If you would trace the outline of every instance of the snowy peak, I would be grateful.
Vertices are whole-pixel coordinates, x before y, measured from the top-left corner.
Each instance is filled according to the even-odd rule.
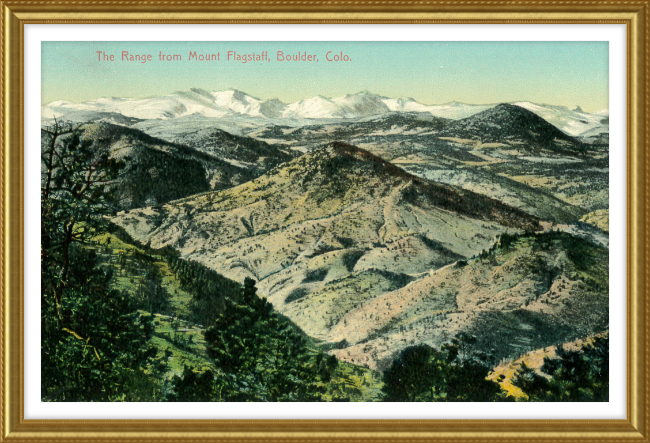
[[[581,110],[579,106],[573,111],[564,106],[542,105],[529,102],[518,102],[513,103],[536,114],[560,129],[567,134],[574,136],[578,136],[588,132],[608,132],[608,128],[602,121],[604,116],[608,115],[608,110],[600,111],[599,113],[589,114]],[[607,114],[599,114],[604,111]]]
[[[411,98],[406,99],[400,98],[396,99],[386,98],[382,100],[390,110],[394,112],[422,112],[429,113],[433,116],[443,118],[456,120],[468,117],[494,106],[495,105],[473,105],[456,102],[452,102],[440,105],[428,105],[420,103]]]
[[[211,100],[213,97],[211,93],[205,90],[198,88],[191,88],[190,91],[198,96],[202,96],[206,99]],[[177,92],[177,94],[181,93],[183,92]]]
[[[42,107],[42,118],[51,118],[81,112],[102,114],[109,113],[120,114],[124,116],[139,119],[171,119],[194,114],[198,114],[208,117],[219,118],[226,114],[228,110],[220,109],[215,105],[214,100],[204,91],[197,89],[182,91],[165,96],[140,99],[102,98],[93,101],[82,103],[73,103],[65,101],[54,102]]]
[[[252,103],[261,102],[261,100],[257,98],[251,96],[244,92],[234,89],[231,89],[223,91],[217,91],[210,94],[214,99],[216,103],[227,106],[228,104],[235,103],[239,103],[248,104]]]
[[[392,111],[398,112],[406,110],[407,106],[411,103],[416,103],[412,98],[405,99],[401,98],[396,99],[388,98],[382,98],[383,103]]]
[[[286,108],[283,117],[296,118],[339,118],[343,116],[339,115],[340,110],[339,107],[331,100],[321,96],[316,96],[290,104]]]
[[[232,111],[241,114],[256,115],[260,115],[260,108],[261,100],[253,97],[241,91],[234,89],[215,92],[212,94],[215,103],[218,107]]]
[[[211,118],[248,116],[254,118],[289,119],[351,119],[371,117],[396,112],[428,113],[435,117],[456,120],[464,119],[497,106],[496,104],[468,104],[455,101],[439,105],[429,105],[418,102],[412,98],[390,98],[374,94],[366,90],[334,98],[328,98],[321,95],[286,104],[277,99],[262,100],[237,89],[211,92],[196,87],[186,91],[180,91],[164,96],[139,99],[110,97],[82,103],[76,103],[66,100],[55,101],[42,107],[42,119],[65,118],[75,121],[97,121],[108,119],[113,122],[157,119],[164,120],[196,115]],[[530,111],[572,136],[608,133],[608,109],[591,114],[584,112],[579,106],[572,110],[567,107],[521,102],[513,104]]]
[[[345,116],[349,116],[353,118],[358,117],[364,117],[383,114],[390,111],[389,107],[386,105],[378,95],[371,94],[366,91],[352,95],[347,95],[333,100],[340,108],[339,114]]]
[[[370,93],[366,90],[355,94],[350,94],[332,99],[321,96],[317,96],[288,105],[283,117],[302,118],[358,118],[384,114],[390,112],[390,108],[385,104],[380,96]]]
[[[281,117],[285,109],[286,105],[276,98],[264,101],[258,98],[252,96],[242,91],[231,89],[232,90],[220,91],[212,93],[216,104],[220,107],[238,114],[248,115],[256,117],[261,117],[276,118]]]
[[[287,106],[282,102],[276,98],[264,101],[260,105],[260,113],[266,117],[271,118],[280,118],[285,110]]]
[[[365,96],[363,95],[371,96],[375,96],[379,97],[377,95],[372,93],[367,90],[363,90],[353,94],[346,94],[345,98],[346,97],[355,96]]]
[[[52,102],[47,106],[59,107],[63,107],[70,106],[74,105],[74,103],[70,101],[66,100],[60,100]]]

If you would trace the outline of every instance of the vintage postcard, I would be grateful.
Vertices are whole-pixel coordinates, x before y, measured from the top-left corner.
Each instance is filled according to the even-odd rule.
[[[51,42],[41,44],[41,400],[47,402],[609,402],[609,42]]]

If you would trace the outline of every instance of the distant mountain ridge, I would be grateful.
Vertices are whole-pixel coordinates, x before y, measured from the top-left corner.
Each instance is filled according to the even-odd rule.
[[[286,104],[277,99],[263,100],[236,89],[212,92],[196,88],[186,91],[180,91],[164,96],[138,99],[130,98],[104,98],[82,103],[60,100],[42,106],[42,118],[47,119],[79,115],[91,120],[110,119],[105,121],[128,124],[130,120],[173,119],[195,115],[217,119],[229,116],[243,116],[261,119],[351,119],[367,117],[394,112],[425,112],[437,117],[456,120],[465,118],[494,107],[497,103],[477,105],[454,102],[437,105],[422,104],[413,99],[391,98],[364,91],[335,98],[317,96]],[[545,119],[569,135],[576,136],[588,131],[595,132],[601,125],[605,110],[593,115],[583,112],[578,105],[574,111],[562,106],[543,105],[526,102],[515,102],[514,104],[527,109]]]
[[[252,138],[234,135],[217,128],[198,129],[178,136],[173,141],[193,148],[240,167],[264,172],[296,156],[296,152]]]
[[[111,157],[125,161],[125,168],[118,181],[115,190],[119,199],[121,209],[130,209],[145,206],[157,205],[195,194],[232,187],[253,179],[281,163],[291,159],[296,155],[259,140],[232,135],[215,129],[207,134],[196,132],[199,142],[193,143],[194,139],[189,138],[182,143],[163,140],[133,128],[101,122],[79,125],[80,138],[91,142],[96,152],[107,152]]]
[[[578,152],[583,149],[582,143],[561,131],[556,127],[534,113],[519,106],[508,104],[501,104],[469,117],[452,122],[440,131],[439,137],[453,137],[463,139],[477,139],[484,143],[505,143],[520,142],[532,148],[543,148],[557,150]]]

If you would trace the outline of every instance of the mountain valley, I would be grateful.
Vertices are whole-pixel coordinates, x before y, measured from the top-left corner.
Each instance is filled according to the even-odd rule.
[[[424,344],[440,350],[458,336],[475,337],[474,351],[490,355],[502,367],[532,351],[605,333],[609,330],[609,116],[606,110],[595,113],[527,102],[474,105],[455,103],[428,106],[411,99],[395,99],[364,92],[336,98],[314,97],[292,103],[258,99],[237,90],[211,92],[196,89],[148,99],[107,98],[85,103],[61,101],[42,106],[44,129],[59,121],[73,122],[82,141],[126,165],[113,187],[119,198],[119,210],[109,220],[138,246],[121,244],[105,254],[112,264],[123,248],[133,254],[173,253],[181,260],[197,263],[236,284],[254,279],[257,295],[304,334],[312,344],[345,364],[337,374],[373,388],[373,395],[357,394],[356,399],[376,398],[375,371],[386,372],[404,349]],[[197,336],[190,360],[206,350],[204,336],[211,325],[190,321],[191,294],[174,286],[171,304],[163,311],[151,308],[162,331],[175,316],[187,322],[188,334]],[[162,260],[158,265],[167,281],[177,278]],[[125,275],[118,282],[132,292]],[[200,359],[201,372],[212,364]]]

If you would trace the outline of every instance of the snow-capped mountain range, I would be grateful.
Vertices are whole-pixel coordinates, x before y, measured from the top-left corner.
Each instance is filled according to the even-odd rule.
[[[316,96],[286,105],[278,99],[262,100],[235,89],[213,92],[195,88],[188,91],[181,91],[163,96],[139,99],[129,98],[101,98],[90,102],[79,103],[63,100],[52,102],[42,107],[42,119],[82,117],[86,120],[94,120],[111,116],[112,121],[151,120],[166,120],[189,116],[197,116],[219,119],[225,117],[243,116],[264,119],[353,119],[395,112],[427,112],[434,116],[456,120],[468,117],[491,108],[498,104],[477,105],[454,102],[438,105],[429,105],[420,103],[411,98],[405,99],[388,98],[365,91],[336,98]],[[566,107],[538,104],[527,102],[515,102],[514,104],[537,114],[569,135],[576,136],[586,133],[608,132],[608,110],[595,113],[584,113],[579,106],[573,111]]]

